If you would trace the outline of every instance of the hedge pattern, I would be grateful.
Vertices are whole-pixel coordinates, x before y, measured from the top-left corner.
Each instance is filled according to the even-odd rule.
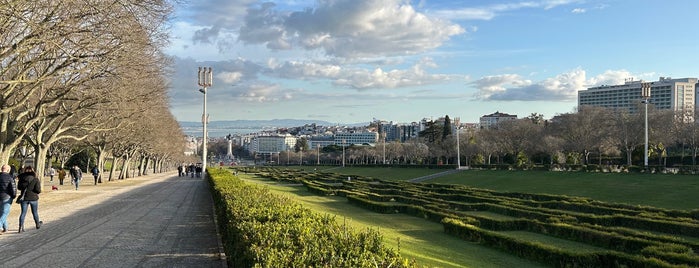
[[[333,217],[314,213],[289,199],[275,195],[265,188],[245,183],[226,170],[208,170],[217,213],[217,218],[222,235],[229,266],[234,267],[416,267],[414,263],[400,257],[398,251],[383,246],[382,237],[377,231],[369,229],[357,232],[337,223]]]
[[[346,181],[346,175],[267,168],[245,170],[275,180],[292,177],[316,194],[346,196],[350,203],[379,213],[403,213],[442,223],[446,233],[468,240],[509,252],[514,255],[558,267],[699,267],[699,210],[685,211],[602,202],[585,198],[542,194],[500,192],[457,185],[400,182],[353,176],[351,181]],[[587,244],[600,248],[603,252],[583,254],[509,236],[501,231],[525,231]],[[503,217],[494,217],[479,212],[494,213]]]

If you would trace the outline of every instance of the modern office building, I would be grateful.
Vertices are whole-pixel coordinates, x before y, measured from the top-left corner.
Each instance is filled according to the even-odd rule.
[[[627,79],[623,85],[604,85],[590,88],[578,92],[578,107],[587,106],[593,106],[617,109],[624,109],[632,112],[636,112],[642,100],[642,86],[645,84],[650,84],[650,96],[649,103],[657,109],[669,109],[674,111],[681,112],[685,115],[685,120],[694,121],[695,108],[697,104],[696,91],[698,78],[689,78],[673,79],[669,77],[660,77],[658,81],[650,82],[639,80]]]
[[[511,120],[515,120],[517,119],[517,115],[511,115],[506,113],[502,113],[498,111],[494,113],[482,116],[479,120],[481,129],[489,129],[501,122]]]
[[[360,132],[358,133],[336,133],[334,139],[336,145],[341,146],[348,146],[353,144],[358,145],[373,145],[377,143],[378,139],[378,132]]]
[[[288,134],[284,135],[279,135],[259,136],[255,137],[252,141],[252,146],[251,151],[262,154],[267,154],[278,153],[282,151],[292,150],[296,143],[297,138]]]

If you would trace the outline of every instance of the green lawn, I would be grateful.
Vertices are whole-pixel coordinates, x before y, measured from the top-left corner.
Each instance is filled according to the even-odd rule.
[[[595,173],[573,172],[520,171],[469,170],[426,181],[431,183],[458,184],[506,192],[516,192],[539,193],[586,197],[601,201],[658,207],[670,209],[691,210],[699,208],[699,176],[687,175]]]
[[[567,172],[533,171],[466,170],[461,172],[433,179],[424,183],[457,184],[505,192],[515,192],[538,193],[585,197],[606,202],[622,203],[671,209],[688,210],[699,209],[699,175],[640,174]],[[358,175],[387,180],[406,180],[444,171],[439,169],[413,168],[360,168],[350,167],[340,168],[334,167],[323,171],[352,175]]]
[[[302,186],[286,186],[263,180],[251,180],[246,181],[264,184],[268,186],[270,190],[283,195],[288,195],[302,204],[306,207],[318,212],[334,215],[339,222],[348,224],[354,228],[372,228],[377,229],[384,235],[384,243],[393,248],[399,249],[403,257],[414,259],[422,266],[433,267],[542,267],[541,265],[489,248],[455,238],[444,233],[442,225],[419,218],[402,214],[381,214],[362,209],[349,204],[344,197],[320,196],[310,193]]]
[[[410,168],[379,167],[348,167],[326,166],[315,167],[311,166],[291,166],[287,167],[281,167],[283,168],[302,169],[308,171],[312,171],[317,168],[317,171],[328,172],[350,175],[369,177],[384,180],[406,180],[442,172],[449,170],[447,169]]]

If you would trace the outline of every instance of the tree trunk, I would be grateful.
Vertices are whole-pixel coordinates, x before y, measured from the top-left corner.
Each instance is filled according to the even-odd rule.
[[[627,156],[627,166],[631,166],[632,164],[632,154],[633,150],[628,148],[627,148],[626,152]]]

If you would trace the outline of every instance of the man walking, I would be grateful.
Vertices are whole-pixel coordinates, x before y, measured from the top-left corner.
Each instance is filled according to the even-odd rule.
[[[94,178],[94,185],[97,185],[99,176],[99,168],[96,166],[94,166],[91,172]]]
[[[71,168],[70,170],[70,174],[72,178],[72,181],[75,186],[75,187],[77,191],[79,187],[79,183],[82,178],[82,172],[80,168],[76,165]]]
[[[10,173],[11,167],[8,165],[2,165],[0,169],[0,224],[2,227],[0,234],[7,232],[8,228],[7,221],[9,214],[12,201],[16,196],[16,186],[13,178]]]

